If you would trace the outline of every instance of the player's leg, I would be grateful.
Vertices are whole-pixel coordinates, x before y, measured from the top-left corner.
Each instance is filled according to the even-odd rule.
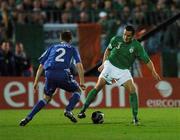
[[[101,89],[103,88],[106,83],[107,83],[111,84],[112,82],[112,74],[113,68],[112,68],[110,63],[109,61],[105,61],[104,64],[104,68],[101,73],[99,77],[95,87],[89,92],[85,102],[82,108],[81,109],[80,113],[78,115],[79,118],[84,118],[86,117],[85,112],[86,110],[89,106],[94,100],[96,97],[96,96]]]
[[[73,76],[69,73],[67,73],[66,77],[63,79],[67,79],[66,80],[62,82],[62,80],[58,86],[60,88],[72,93],[72,95],[70,99],[69,98],[69,102],[65,109],[64,113],[65,117],[69,118],[72,122],[76,123],[77,121],[77,120],[73,114],[72,111],[75,107],[78,102],[79,102],[81,93],[81,90],[78,84],[73,78]]]
[[[32,120],[35,115],[47,104],[49,103],[52,98],[53,94],[54,94],[56,89],[56,85],[55,85],[53,80],[50,80],[46,79],[45,83],[44,92],[44,96],[42,100],[41,100],[36,103],[31,111],[27,116],[27,117],[22,120],[21,121],[19,125],[21,126],[25,126],[28,122]]]
[[[78,102],[79,102],[81,93],[80,89],[72,93],[72,95],[70,99],[69,98],[69,103],[66,107],[67,112],[68,111],[72,111],[75,107]]]
[[[21,126],[25,126],[28,122],[29,124],[29,120],[30,122],[36,114],[48,103],[50,102],[48,101],[50,101],[52,97],[50,96],[44,95],[44,98],[36,103],[32,110],[31,111],[27,116],[27,117],[22,120],[21,121],[19,125]]]
[[[137,125],[138,125],[138,116],[137,118],[138,112],[138,99],[136,91],[136,88],[134,83],[132,79],[131,79],[127,81],[123,84],[126,89],[130,93],[129,96],[130,105],[132,109],[133,119],[134,124]]]
[[[85,118],[86,117],[85,112],[86,110],[92,102],[93,102],[97,95],[99,91],[103,88],[106,83],[106,80],[104,78],[100,77],[99,76],[96,86],[89,92],[85,102],[82,108],[81,109],[80,113],[78,115],[79,118]]]
[[[32,119],[35,115],[37,113],[47,104],[49,103],[52,98],[51,96],[45,95],[44,94],[44,98],[38,102],[37,103],[33,108],[31,112],[28,114],[28,118],[31,118]]]
[[[81,93],[80,89],[78,90],[75,92],[74,91],[70,99],[69,98],[69,102],[67,106],[66,107],[65,112],[64,110],[64,115],[69,118],[72,122],[76,123],[77,121],[77,120],[73,114],[72,111],[75,107],[78,102],[79,102]]]

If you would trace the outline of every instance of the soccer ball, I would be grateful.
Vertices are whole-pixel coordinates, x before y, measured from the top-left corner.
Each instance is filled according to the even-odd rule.
[[[93,123],[96,124],[102,124],[104,121],[104,114],[100,111],[95,111],[94,113],[93,111],[91,118]]]

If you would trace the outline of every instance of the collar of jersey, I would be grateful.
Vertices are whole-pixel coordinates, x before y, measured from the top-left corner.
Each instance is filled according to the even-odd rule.
[[[71,48],[71,45],[68,43],[64,41],[59,42],[62,44],[64,44],[69,48]]]

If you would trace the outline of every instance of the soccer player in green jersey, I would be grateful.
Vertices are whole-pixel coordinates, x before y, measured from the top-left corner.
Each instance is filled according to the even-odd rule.
[[[85,102],[79,114],[78,115],[79,118],[84,118],[86,117],[85,112],[86,110],[89,106],[94,100],[99,91],[103,88],[105,84],[112,84],[114,80],[116,82],[117,82],[120,87],[122,84],[129,93],[130,105],[132,109],[133,119],[133,123],[136,125],[140,124],[137,116],[138,114],[138,101],[136,88],[133,79],[129,70],[136,58],[140,59],[141,60],[146,64],[148,68],[152,73],[153,77],[157,80],[160,80],[160,78],[156,71],[152,62],[142,46],[137,40],[133,38],[133,37],[135,33],[135,29],[131,26],[129,25],[124,28],[123,36],[116,36],[112,38],[104,54],[103,62],[101,66],[98,69],[101,73],[96,84],[94,88],[89,92]]]

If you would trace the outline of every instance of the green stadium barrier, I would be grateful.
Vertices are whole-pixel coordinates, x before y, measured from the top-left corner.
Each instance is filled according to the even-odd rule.
[[[27,54],[30,58],[34,68],[37,68],[39,63],[38,62],[37,60],[38,58],[44,50],[43,44],[44,42],[43,26],[39,25],[31,24],[32,25],[25,24],[27,25],[16,25],[16,29],[15,36],[16,42],[22,42],[24,44],[24,48]]]

